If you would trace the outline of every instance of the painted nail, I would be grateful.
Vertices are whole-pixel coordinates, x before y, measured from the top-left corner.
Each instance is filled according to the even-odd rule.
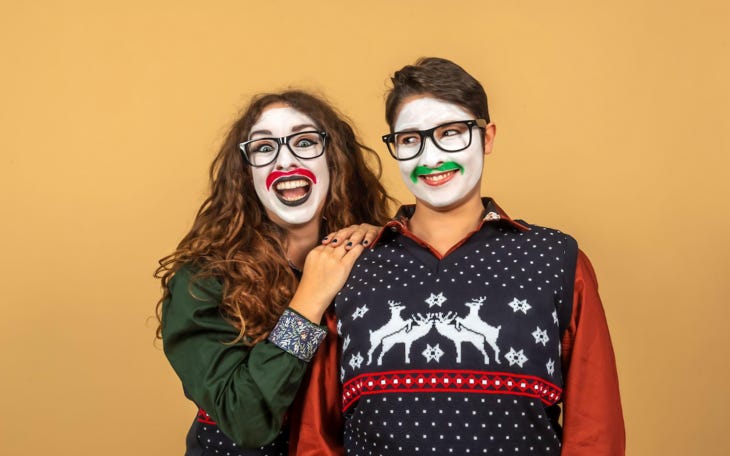
[[[325,241],[328,240],[328,236],[326,236],[321,240]]]
[[[367,240],[363,240],[362,243],[364,245],[366,245],[370,242]]]
[[[352,247],[352,242],[350,241],[349,240],[346,244],[346,246],[350,247],[351,245]]]
[[[338,241],[336,238],[332,240],[331,243],[337,243]]]

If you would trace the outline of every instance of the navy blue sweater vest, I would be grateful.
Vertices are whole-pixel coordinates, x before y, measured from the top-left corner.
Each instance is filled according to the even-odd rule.
[[[335,303],[342,342],[341,375],[345,416],[345,446],[348,455],[409,454],[560,454],[559,407],[563,385],[560,338],[570,319],[577,247],[573,238],[552,229],[528,225],[530,230],[522,231],[505,220],[488,221],[459,247],[441,260],[399,230],[386,230],[376,246],[362,254]]]

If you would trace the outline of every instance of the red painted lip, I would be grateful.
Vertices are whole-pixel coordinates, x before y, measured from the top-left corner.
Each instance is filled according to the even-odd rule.
[[[267,176],[266,181],[266,188],[268,192],[272,184],[280,178],[298,175],[304,177],[308,179],[316,185],[317,181],[315,175],[310,171],[306,169],[301,168],[297,168],[290,171],[285,172],[279,171],[273,171]]]

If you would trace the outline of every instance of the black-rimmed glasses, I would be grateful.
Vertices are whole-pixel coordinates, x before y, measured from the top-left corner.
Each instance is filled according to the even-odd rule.
[[[397,160],[407,160],[415,158],[422,153],[426,138],[430,138],[435,146],[446,152],[458,152],[466,149],[472,144],[472,130],[475,126],[486,130],[487,124],[486,119],[476,119],[474,120],[456,121],[443,124],[427,130],[418,130],[395,132],[382,136],[382,139],[386,144],[391,155]]]
[[[282,145],[286,146],[294,156],[300,159],[312,159],[321,156],[324,152],[326,144],[327,133],[323,131],[305,131],[283,137],[277,138],[270,137],[253,139],[240,143],[239,146],[246,160],[251,166],[258,167],[269,165],[276,160],[280,151]]]

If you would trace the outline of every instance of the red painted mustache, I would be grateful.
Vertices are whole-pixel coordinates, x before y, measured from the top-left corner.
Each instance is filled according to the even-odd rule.
[[[306,169],[301,168],[297,168],[290,171],[285,172],[279,171],[274,171],[269,174],[266,179],[266,187],[267,191],[269,190],[271,185],[277,180],[281,178],[290,176],[297,175],[307,178],[315,184],[318,182],[314,174],[310,171]]]

